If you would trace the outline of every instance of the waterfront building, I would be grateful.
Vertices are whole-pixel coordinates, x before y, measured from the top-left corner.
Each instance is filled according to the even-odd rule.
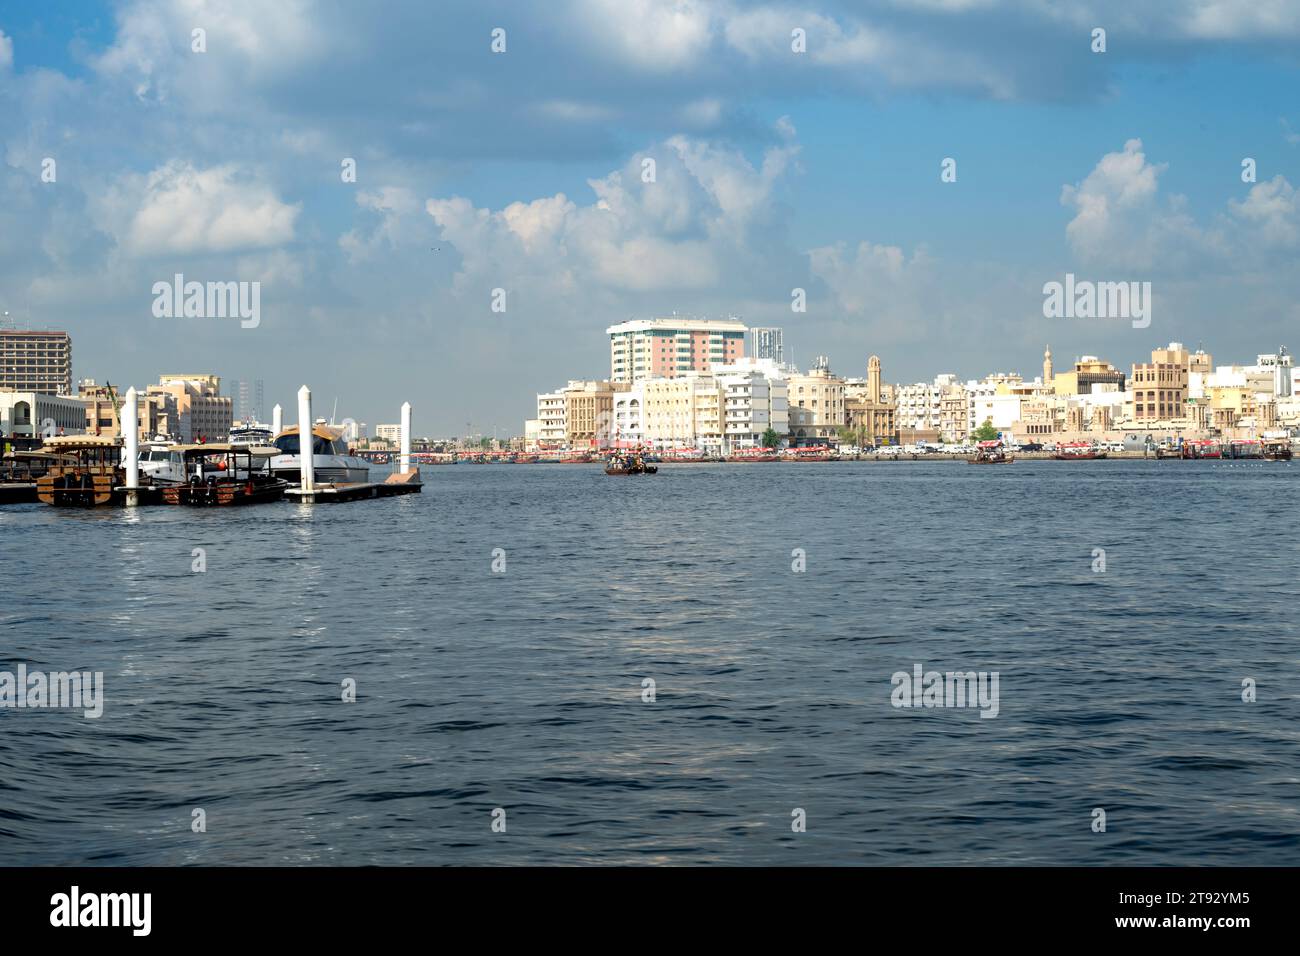
[[[866,446],[875,446],[898,443],[897,411],[892,391],[882,385],[881,361],[878,356],[873,355],[868,358],[866,380],[854,380],[851,388],[846,382],[845,395],[845,417],[847,427],[854,432],[854,441]]]
[[[566,439],[565,395],[563,389],[537,395],[538,447],[544,450],[560,449],[564,446]]]
[[[375,438],[389,444],[396,445],[400,443],[401,429],[400,423],[394,424],[377,424],[374,429]]]
[[[78,384],[77,400],[82,408],[82,428],[89,434],[118,437],[122,434],[119,417],[127,386],[98,385],[93,379],[81,379]],[[172,393],[138,389],[137,419],[138,437],[147,440],[161,435],[183,440],[180,434],[180,417],[176,398]]]
[[[805,374],[790,374],[786,380],[792,444],[819,444],[838,439],[840,429],[846,424],[845,399],[845,381],[831,373],[828,359],[822,356],[817,359],[813,369]]]
[[[1182,344],[1174,342],[1165,348],[1152,350],[1150,363],[1133,364],[1130,384],[1132,395],[1132,420],[1139,428],[1143,422],[1184,418],[1189,395],[1191,355]]]
[[[942,400],[947,390],[958,383],[954,374],[940,374],[930,383],[917,383],[897,386],[895,390],[897,397],[897,423],[904,443],[908,443],[910,435],[934,432],[935,440],[942,429]]]
[[[23,331],[0,328],[0,389],[40,394],[70,396],[72,392],[72,351],[70,335],[62,331]]]
[[[613,438],[613,397],[616,392],[627,390],[629,386],[624,383],[615,383],[607,380],[571,381],[563,391],[565,428],[565,444],[571,449],[599,448],[607,446]]]
[[[720,440],[718,414],[720,387],[715,377],[695,374],[685,374],[679,377],[658,377],[641,381],[638,390],[641,396],[641,438],[659,448],[684,448],[697,447],[699,429],[697,425],[697,412],[703,409],[713,409],[708,431],[716,441]]]
[[[220,376],[208,374],[172,374],[160,376],[159,385],[147,387],[147,395],[170,395],[175,398],[177,413],[177,426],[168,431],[184,443],[196,441],[219,442],[228,438],[233,418],[233,405],[231,397],[220,395]]]
[[[784,438],[790,431],[788,382],[778,374],[770,374],[757,366],[733,371],[720,372],[717,377],[725,404],[725,450],[758,446],[769,428]]]
[[[1056,394],[1065,395],[1076,395],[1089,394],[1096,385],[1113,385],[1121,391],[1125,390],[1126,378],[1125,373],[1096,356],[1085,355],[1076,361],[1070,371],[1056,373],[1049,378],[1048,374],[1051,370],[1050,349],[1044,361],[1044,382],[1049,383]]]
[[[607,327],[611,350],[611,382],[633,383],[646,378],[674,377],[692,371],[707,373],[721,366],[733,363],[744,355],[746,326],[737,319],[716,320],[674,315],[670,317],[628,321]]]
[[[85,431],[86,423],[85,407],[78,398],[66,395],[55,395],[41,392],[0,389],[0,437],[34,437],[45,434],[47,424],[54,434],[80,434]]]

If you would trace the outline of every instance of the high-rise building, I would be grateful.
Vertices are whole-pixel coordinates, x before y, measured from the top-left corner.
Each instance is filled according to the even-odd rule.
[[[71,341],[68,333],[60,331],[23,331],[0,328],[0,388],[42,394],[71,396],[72,392]]]
[[[785,361],[783,342],[783,329],[774,327],[755,327],[748,330],[749,348],[749,355],[754,358],[771,360],[778,366],[784,365]]]
[[[627,321],[607,328],[611,344],[611,381],[630,383],[657,377],[672,377],[690,371],[711,372],[744,356],[746,326],[738,320],[713,320],[674,315],[669,317]]]

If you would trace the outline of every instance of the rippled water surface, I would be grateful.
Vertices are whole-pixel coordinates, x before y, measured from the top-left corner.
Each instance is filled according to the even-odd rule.
[[[106,708],[98,721],[60,710],[0,710],[0,863],[207,864],[781,863],[792,864],[1294,864],[1300,851],[1300,727],[1296,552],[1298,467],[1286,463],[1105,462],[977,468],[945,462],[666,466],[656,477],[606,478],[596,466],[463,466],[426,468],[424,495],[313,508],[286,503],[230,510],[0,508],[0,669],[102,670]],[[977,709],[894,709],[890,676],[919,662],[925,669],[999,672],[999,716],[982,720]],[[791,809],[807,811],[807,833],[791,832]],[[207,833],[190,831],[194,807],[207,812]],[[1106,809],[1107,832],[1091,832],[1094,807]],[[1258,701],[1242,702],[1242,679],[1257,681]],[[495,807],[506,809],[507,833],[491,832]],[[192,572],[193,549],[206,549],[206,573]],[[357,702],[340,700],[345,678],[356,680]],[[794,548],[806,552],[807,572],[791,571]],[[656,701],[642,702],[642,679],[656,681]],[[505,573],[491,571],[496,548],[504,549]],[[1105,549],[1106,572],[1093,572],[1096,548]]]

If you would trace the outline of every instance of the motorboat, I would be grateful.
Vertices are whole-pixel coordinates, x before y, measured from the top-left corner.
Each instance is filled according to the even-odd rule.
[[[370,465],[366,460],[351,453],[342,428],[317,422],[312,428],[314,480],[318,483],[325,484],[364,483],[369,481]],[[301,466],[299,430],[297,425],[283,430],[274,440],[274,446],[280,450],[280,454],[270,459],[270,467],[273,475],[296,485],[300,482]]]
[[[195,444],[179,446],[177,453],[182,457],[188,476],[186,482],[162,488],[163,500],[170,505],[225,506],[262,503],[282,500],[289,483],[273,474],[268,464],[282,452],[278,446],[261,446],[227,443],[223,444]]]
[[[137,454],[138,470],[141,475],[147,475],[155,483],[161,485],[180,484],[186,481],[186,473],[183,459],[176,444],[169,441],[155,440],[140,444]]]
[[[1014,457],[1007,453],[1006,448],[1000,440],[979,441],[974,457],[966,459],[969,464],[986,464],[1009,463],[1014,462]]]

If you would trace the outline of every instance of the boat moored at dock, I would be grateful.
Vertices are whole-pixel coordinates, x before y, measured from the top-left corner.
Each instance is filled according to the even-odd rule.
[[[282,500],[289,483],[271,472],[269,463],[282,452],[277,446],[253,446],[238,444],[199,444],[179,446],[177,451],[182,457],[187,478],[184,482],[162,488],[163,502],[172,505],[209,506],[229,506],[272,502]]]
[[[1052,457],[1056,460],[1067,461],[1106,459],[1108,453],[1095,443],[1079,441],[1081,442],[1058,443]]]
[[[36,480],[37,499],[46,504],[57,506],[90,507],[124,501],[126,475],[122,460],[122,443],[118,437],[88,435],[72,435],[49,437],[40,452],[51,456],[45,473]],[[149,484],[148,476],[141,476],[141,485]]]
[[[370,467],[366,460],[351,453],[347,445],[343,429],[317,422],[312,429],[313,454],[312,465],[317,480],[323,483],[365,483],[369,481]],[[301,468],[299,430],[296,425],[285,429],[275,439],[274,444],[281,452],[270,461],[273,475],[294,484],[298,484]]]

